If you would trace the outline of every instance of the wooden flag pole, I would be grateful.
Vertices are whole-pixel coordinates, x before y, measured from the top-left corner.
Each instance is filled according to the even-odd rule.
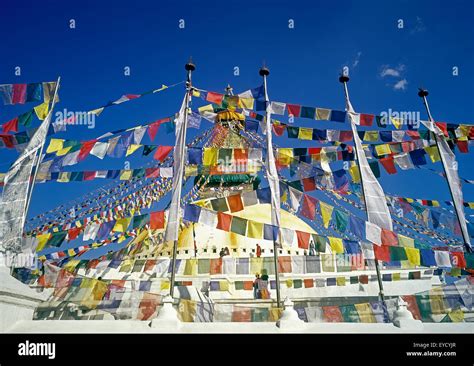
[[[376,273],[378,281],[379,291],[379,297],[381,301],[385,301],[383,285],[379,265],[379,261],[375,258],[374,258]],[[364,185],[361,172],[360,163],[357,158],[357,165],[359,173],[359,177],[361,186],[361,193],[364,201],[364,205],[366,209],[366,221],[368,217],[367,207],[365,194]],[[339,78],[339,81],[343,84],[344,88],[345,97],[349,102],[349,94],[347,84],[348,80],[349,82],[349,77],[343,73]],[[356,157],[359,154],[356,142],[354,144],[354,148],[356,152]],[[352,137],[355,138],[355,136]],[[354,133],[354,128],[353,131]]]

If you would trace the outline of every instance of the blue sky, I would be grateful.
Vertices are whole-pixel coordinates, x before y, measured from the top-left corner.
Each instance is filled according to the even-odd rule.
[[[378,114],[389,109],[397,111],[420,111],[422,119],[427,117],[416,90],[421,84],[430,90],[429,100],[435,120],[459,123],[472,123],[474,119],[471,112],[474,77],[470,69],[474,63],[474,4],[470,1],[357,1],[258,1],[250,2],[194,1],[134,1],[99,2],[95,1],[19,1],[3,0],[0,15],[3,54],[0,70],[0,83],[51,81],[61,75],[62,83],[57,110],[88,111],[128,93],[140,93],[185,79],[184,64],[191,55],[197,66],[193,79],[195,86],[209,90],[222,91],[229,82],[237,93],[261,84],[258,70],[264,59],[271,71],[268,82],[270,99],[304,105],[344,109],[343,90],[337,79],[342,66],[349,66],[351,79],[349,87],[355,111]],[[116,129],[134,126],[171,115],[179,109],[184,89],[179,87],[107,109],[97,118],[94,130],[83,126],[71,126],[58,137],[86,140]],[[451,198],[442,177],[417,169],[388,176],[382,171],[381,182],[386,191],[402,196],[444,200]],[[37,214],[103,185],[104,180],[80,183],[49,183],[36,185],[30,214]],[[98,159],[91,157],[71,170],[123,168],[124,159]],[[23,106],[0,106],[0,124],[34,106],[28,103]],[[458,157],[461,177],[474,179],[468,154],[462,154]],[[1,149],[0,171],[4,172],[17,155]],[[160,131],[154,143],[172,146],[174,137]],[[300,125],[325,128],[342,126],[304,120]],[[280,138],[274,141],[281,146],[295,146],[295,140]],[[474,200],[473,188],[464,184],[465,200]],[[146,159],[129,159],[133,168],[142,166]],[[14,76],[15,66],[21,66],[21,76]],[[124,76],[125,66],[131,67],[131,76]],[[180,19],[186,21],[184,30],[177,27]],[[451,74],[454,66],[460,68],[458,77]],[[76,29],[69,28],[71,18],[75,20]],[[398,29],[398,20],[403,19],[404,28]],[[240,70],[240,76],[233,75],[236,65]],[[294,29],[287,27],[291,18],[294,22]],[[430,166],[440,171],[441,165]]]

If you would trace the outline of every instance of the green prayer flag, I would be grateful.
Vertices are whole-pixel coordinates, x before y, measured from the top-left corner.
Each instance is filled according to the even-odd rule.
[[[235,216],[233,216],[231,225],[231,229],[230,231],[240,235],[245,236],[246,234],[247,221],[246,219]]]
[[[351,305],[346,305],[340,306],[341,313],[345,322],[355,323],[359,323],[360,321],[359,315],[357,311],[357,310],[353,304],[349,304]]]
[[[149,222],[149,214],[147,213],[148,214],[138,215],[133,217],[133,221],[132,228],[135,229],[143,227],[143,226]]]
[[[213,209],[215,211],[224,212],[229,210],[228,205],[227,207],[227,202],[225,198],[217,198],[219,199],[214,199],[210,201]]]
[[[33,110],[31,110],[27,112],[22,114],[18,117],[18,120],[19,124],[24,125],[22,126],[28,127],[31,125],[33,117]]]
[[[399,261],[406,260],[408,259],[404,247],[392,246],[389,247],[390,255],[390,260],[393,261]]]
[[[343,211],[335,209],[336,226],[337,230],[341,232],[345,232],[346,229],[348,224],[349,219],[348,214],[344,213]]]
[[[61,245],[65,238],[67,234],[67,231],[60,231],[56,232],[53,232],[50,238],[47,243],[47,246],[58,247]]]

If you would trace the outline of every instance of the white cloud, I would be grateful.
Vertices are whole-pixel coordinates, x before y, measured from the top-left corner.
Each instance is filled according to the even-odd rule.
[[[363,52],[359,51],[356,56],[355,60],[353,61],[352,68],[356,68],[358,65],[360,61],[360,56],[361,58],[362,53]]]
[[[405,70],[405,65],[403,64],[401,64],[396,67],[391,67],[388,65],[386,65],[382,66],[382,71],[381,69],[380,75],[382,78],[388,76],[397,77],[401,77],[401,73]]]
[[[426,27],[421,17],[417,16],[415,25],[413,29],[411,29],[410,33],[413,34],[421,32],[424,32],[426,29]]]
[[[394,90],[405,90],[406,88],[408,83],[407,79],[402,79],[398,81],[393,87]]]

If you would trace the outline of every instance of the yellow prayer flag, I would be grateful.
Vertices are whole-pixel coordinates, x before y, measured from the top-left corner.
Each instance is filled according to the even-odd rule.
[[[410,248],[406,247],[405,250],[407,257],[408,261],[412,264],[415,265],[419,265],[421,264],[420,259],[420,253],[419,249],[415,248]]]
[[[67,252],[68,256],[74,256],[76,253],[74,249],[68,249]]]
[[[194,165],[186,165],[185,168],[185,175],[188,176],[196,176],[198,173],[198,166],[193,164]]]
[[[103,112],[104,108],[104,107],[100,108],[97,109],[93,110],[92,110],[86,113],[91,114],[95,114],[93,115],[98,116]]]
[[[132,144],[127,148],[126,155],[127,156],[128,156],[135,152],[137,150],[144,145],[136,144]]]
[[[219,282],[219,290],[222,291],[229,291],[229,282],[226,280],[224,280]]]
[[[438,146],[432,146],[428,147],[424,147],[424,149],[429,156],[432,162],[434,163],[441,160],[440,159],[439,151],[437,147]]]
[[[73,260],[69,260],[63,267],[65,269],[69,272],[73,272],[74,270],[80,262],[80,260],[74,259]]]
[[[392,281],[400,281],[401,279],[401,273],[392,273]]]
[[[293,280],[291,279],[287,279],[286,282],[286,287],[288,288],[292,288],[293,286]]]
[[[293,158],[293,149],[291,148],[279,148],[278,151],[278,162],[282,165],[289,165],[291,162]]]
[[[43,100],[48,103],[52,100],[55,93],[56,87],[56,82],[44,82],[42,83],[43,89]],[[57,96],[56,94],[55,102],[57,103],[59,100],[58,94]]]
[[[178,313],[179,319],[183,322],[194,322],[194,320],[196,312],[196,302],[191,300],[184,299],[180,299],[180,301],[178,307]]]
[[[366,131],[364,135],[364,140],[367,141],[372,141],[370,142],[377,141],[379,138],[379,132],[377,131]]]
[[[251,274],[262,273],[263,263],[263,258],[261,257],[254,257],[250,258],[250,272]]]
[[[395,127],[396,129],[400,129],[401,126],[403,122],[403,120],[399,118],[396,118],[390,117],[390,119],[392,123]]]
[[[70,172],[60,172],[58,177],[57,182],[66,183],[70,181]]]
[[[459,307],[458,309],[451,311],[448,315],[452,322],[464,322],[464,313]]]
[[[364,303],[362,304],[354,304],[355,307],[359,316],[361,322],[364,323],[376,323],[376,320],[372,310],[372,308],[369,303]]]
[[[212,104],[208,104],[210,105],[203,106],[198,108],[198,111],[201,116],[207,112],[213,113],[214,111]]]
[[[62,149],[63,147],[64,139],[56,139],[52,138],[48,147],[46,151],[46,153],[51,153],[56,152]]]
[[[331,110],[330,109],[318,108],[316,110],[316,120],[329,120],[331,112]]]
[[[218,149],[216,148],[204,148],[203,159],[203,165],[206,166],[213,166],[217,165],[218,153]]]
[[[131,217],[127,217],[129,218],[124,218],[117,220],[112,230],[114,232],[125,232],[129,225],[131,220]]]
[[[332,250],[332,253],[340,254],[344,253],[344,248],[342,238],[330,237],[329,238],[330,246]]]
[[[337,286],[345,286],[346,284],[346,278],[344,277],[338,277],[337,276],[336,281]]]
[[[196,97],[200,97],[200,91],[196,90],[193,89],[192,94],[192,96]]]
[[[325,203],[321,201],[319,201],[320,205],[321,213],[323,221],[324,227],[327,228],[328,228],[331,218],[334,207]]]
[[[133,174],[133,170],[122,170],[120,174],[119,180],[129,180],[131,179]]]
[[[263,235],[263,223],[257,222],[250,220],[248,222],[247,236],[251,238],[258,239],[262,239]]]
[[[384,155],[391,154],[392,153],[389,144],[380,144],[382,145],[377,145],[375,148],[377,155],[382,156],[380,155]]]
[[[186,259],[186,262],[184,271],[184,275],[191,276],[196,276],[197,274],[198,267],[197,266],[197,259]]]
[[[398,236],[399,246],[406,247],[414,248],[414,239],[400,234],[398,234]]]
[[[34,107],[34,110],[38,118],[38,119],[43,120],[45,119],[48,113],[49,108],[49,104],[50,103],[46,102]]]
[[[360,183],[360,173],[357,165],[352,165],[349,170],[349,172],[351,176],[354,183]]]
[[[254,107],[254,99],[252,98],[242,98],[241,96],[240,100],[241,104],[244,109],[253,109]]]
[[[307,128],[301,127],[299,128],[298,139],[305,140],[312,140],[312,136],[313,130],[312,128]]]
[[[51,233],[44,233],[46,234],[41,234],[36,236],[36,237],[38,241],[36,252],[38,252],[42,250],[47,242],[51,236]]]
[[[170,282],[169,280],[165,280],[161,282],[160,289],[163,290],[169,290],[170,288]]]
[[[69,147],[62,148],[56,152],[56,156],[63,156],[67,154],[71,150],[73,146],[67,146]]]

